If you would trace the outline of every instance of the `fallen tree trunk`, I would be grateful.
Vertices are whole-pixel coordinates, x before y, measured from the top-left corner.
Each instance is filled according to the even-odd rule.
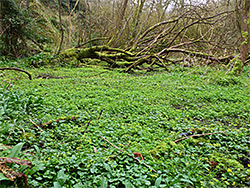
[[[160,67],[162,67],[166,69],[169,64],[174,64],[184,62],[179,60],[171,60],[165,57],[175,54],[180,53],[188,55],[194,57],[198,57],[207,61],[209,61],[208,65],[215,62],[220,62],[224,64],[228,64],[234,57],[233,55],[222,57],[216,57],[216,56],[200,52],[197,52],[179,48],[166,48],[155,54],[149,52],[145,54],[139,56],[135,53],[118,48],[113,48],[105,45],[103,46],[96,46],[88,48],[71,48],[61,53],[61,57],[66,58],[74,58],[80,61],[87,58],[94,59],[98,59],[107,62],[111,68],[121,68],[121,67],[125,68],[125,72],[129,72],[133,69],[137,69],[144,64],[148,64],[147,68],[152,69],[153,65]],[[119,64],[118,61],[125,61],[126,63]]]
[[[88,47],[83,46],[95,40],[108,40],[109,37],[104,36],[100,38],[93,39],[76,47],[66,50],[59,55],[63,58],[74,58],[82,63],[84,59],[96,59],[107,62],[111,68],[124,68],[124,72],[129,72],[135,69],[144,69],[151,70],[157,67],[160,67],[165,69],[172,64],[178,64],[183,65],[187,62],[189,62],[188,66],[194,66],[197,59],[199,64],[203,63],[207,65],[216,63],[227,64],[235,57],[229,54],[234,54],[235,50],[234,45],[222,43],[219,36],[214,35],[214,28],[222,29],[219,23],[224,23],[235,11],[230,11],[216,12],[210,15],[204,14],[202,10],[198,7],[192,7],[179,14],[164,20],[140,31],[137,36],[131,37],[128,44],[121,45],[122,43],[121,35],[113,35],[111,39],[104,45]],[[124,35],[124,30],[127,23],[126,22],[119,33]],[[118,45],[117,41],[121,42],[121,44]],[[227,33],[227,37],[232,34]],[[109,47],[111,46],[119,46],[120,47]],[[228,52],[228,56],[224,54]]]
[[[68,49],[61,53],[61,56],[64,58],[75,58],[80,61],[87,58],[95,59],[99,59],[107,62],[110,66],[114,68],[119,67],[119,66],[116,62],[117,60],[130,61],[136,61],[137,59],[134,54],[128,51],[121,49],[117,48],[113,48],[106,46],[96,46],[88,48],[81,49],[83,48],[72,48]]]

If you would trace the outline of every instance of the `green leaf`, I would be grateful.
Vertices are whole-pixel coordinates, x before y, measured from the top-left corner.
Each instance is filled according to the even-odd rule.
[[[99,188],[107,188],[108,184],[106,177],[102,177],[101,183],[101,187]]]
[[[189,183],[192,185],[193,185],[193,182],[187,179],[183,179],[182,177],[181,181]]]
[[[0,173],[0,181],[7,180],[12,181],[6,177],[5,177],[3,173]]]
[[[63,172],[65,171],[61,170],[58,172],[57,178],[57,182],[59,182],[61,186],[63,186],[68,178],[68,176]]]
[[[128,180],[126,180],[125,183],[125,188],[134,188],[133,184]]]
[[[30,170],[29,175],[31,175],[40,170],[44,170],[45,169],[45,165],[43,163],[39,162],[38,164],[34,164],[36,165]]]
[[[82,188],[83,186],[81,182],[79,183],[77,183],[77,184],[72,187],[74,188]]]
[[[162,180],[162,176],[161,176],[157,178],[155,182],[155,186],[157,187],[160,186]]]
[[[10,154],[9,153],[9,157],[18,157],[19,154],[24,144],[25,143],[18,143],[17,145],[13,147]]]
[[[54,188],[62,188],[59,182],[54,182],[53,185],[54,183]]]
[[[34,147],[36,151],[39,158],[41,157],[41,153],[39,147],[36,145],[34,145]]]
[[[111,169],[109,165],[105,163],[104,162],[104,166],[107,171],[111,172]]]
[[[147,185],[151,185],[151,182],[146,180],[145,181],[146,186]]]

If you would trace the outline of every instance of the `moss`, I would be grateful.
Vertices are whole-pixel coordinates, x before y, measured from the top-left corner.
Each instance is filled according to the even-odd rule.
[[[21,139],[23,139],[30,140],[28,139],[32,138],[36,139],[35,135],[31,134],[33,133],[26,132],[22,134]]]
[[[231,159],[222,155],[221,153],[215,153],[210,157],[210,161],[216,161],[218,164],[218,166],[216,166],[216,169],[222,171],[224,171],[228,169],[229,168],[240,169],[240,170],[244,169],[244,166],[238,161],[234,159]]]
[[[209,139],[201,138],[195,138],[191,137],[187,139],[186,138],[186,142],[190,145],[200,145],[202,143],[210,143],[210,140]]]
[[[247,39],[245,39],[245,41],[240,44],[242,45],[247,45],[248,43]]]
[[[248,32],[247,31],[243,32],[242,30],[242,37],[246,39],[247,37],[248,39]]]
[[[243,32],[242,30],[241,34],[242,32],[242,37],[245,39],[242,43],[241,45],[247,45],[248,43],[248,35],[249,35],[247,31]]]
[[[78,51],[77,52],[77,59],[80,59],[78,60],[86,58],[93,58],[91,57],[96,58],[98,57],[96,53],[94,52],[98,50],[94,48],[93,48],[84,48],[86,49],[82,49]]]
[[[47,121],[49,122],[42,124],[46,126],[47,126],[51,124],[52,124],[52,120]]]
[[[149,151],[150,154],[154,157],[155,157],[160,153],[168,151],[170,147],[168,146],[167,145],[164,141],[163,143],[161,143],[155,148]]]
[[[69,49],[68,49],[61,53],[61,55],[67,58],[72,57],[77,57],[77,52],[76,48],[71,48]]]
[[[229,73],[229,74],[236,75],[240,75],[242,71],[243,67],[243,63],[240,59],[239,60],[237,56],[236,58],[235,58],[231,60],[234,64],[233,68],[232,69]]]
[[[160,143],[156,146],[157,147],[153,149],[148,152],[154,157],[157,157],[159,155],[165,155],[163,154],[174,149],[180,149],[180,150],[184,148],[185,147],[181,144],[176,144],[175,142],[171,141],[167,142],[168,143],[164,142]]]

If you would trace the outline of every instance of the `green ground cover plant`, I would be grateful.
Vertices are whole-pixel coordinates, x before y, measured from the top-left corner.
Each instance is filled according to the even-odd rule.
[[[94,67],[74,68],[61,67],[47,68],[42,67],[38,69],[30,69],[34,79],[29,81],[27,76],[21,73],[6,71],[0,75],[0,157],[11,157],[14,149],[19,154],[14,156],[32,162],[32,166],[11,163],[6,165],[10,168],[27,175],[27,180],[30,187],[100,187],[104,188],[127,187],[243,187],[250,187],[250,96],[249,68],[245,67],[241,77],[230,75],[225,75],[225,72],[203,67],[191,68],[173,67],[167,72],[160,72],[140,74],[136,73],[131,74]],[[0,172],[0,187],[25,186],[23,178],[16,178],[13,183]],[[132,158],[134,151],[142,154],[144,160],[138,162]],[[102,136],[124,152],[120,151],[104,140]]]

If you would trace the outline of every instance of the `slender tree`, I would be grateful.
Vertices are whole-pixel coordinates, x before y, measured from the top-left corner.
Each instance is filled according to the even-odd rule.
[[[61,33],[61,38],[58,50],[57,54],[59,54],[61,50],[63,42],[64,36],[64,30],[62,25],[61,10],[62,5],[61,0],[58,0],[58,5],[59,9],[58,10],[59,14],[59,18]]]
[[[249,53],[250,41],[250,0],[244,0],[242,3],[243,7],[242,10],[241,25],[241,29],[242,41],[240,51],[240,59],[244,65]]]

